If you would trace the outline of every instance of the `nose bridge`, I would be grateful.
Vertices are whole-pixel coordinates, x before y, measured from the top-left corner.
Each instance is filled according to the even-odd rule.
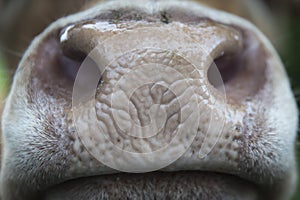
[[[205,20],[197,25],[189,26],[179,22],[174,22],[170,25],[153,22],[154,23],[142,22],[136,22],[126,21],[115,24],[108,22],[99,21],[85,22],[68,26],[61,34],[60,41],[64,52],[69,55],[75,51],[80,51],[86,54],[96,53],[95,58],[106,58],[100,62],[107,61],[100,65],[105,66],[113,60],[132,50],[152,48],[161,49],[174,52],[182,55],[196,66],[200,70],[203,68],[208,68],[214,58],[218,57],[225,53],[236,51],[242,47],[242,38],[241,33],[233,28],[228,27]]]

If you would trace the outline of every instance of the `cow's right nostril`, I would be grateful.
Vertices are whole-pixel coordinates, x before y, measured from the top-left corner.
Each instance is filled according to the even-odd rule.
[[[82,62],[80,59],[79,61],[71,58],[64,55],[63,55],[58,58],[58,66],[59,70],[62,74],[65,77],[70,80],[74,82],[80,66]]]
[[[77,61],[78,61],[82,62],[86,57],[87,56],[85,52],[80,48],[82,43],[87,42],[83,39],[85,39],[85,37],[81,35],[82,36],[81,40],[76,40],[72,43],[70,43],[66,35],[69,29],[65,28],[61,30],[59,36],[60,40],[60,44],[63,52],[66,56]]]

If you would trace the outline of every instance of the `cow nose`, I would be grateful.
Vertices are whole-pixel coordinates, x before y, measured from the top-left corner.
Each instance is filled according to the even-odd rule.
[[[180,24],[163,25],[140,23],[137,27],[136,23],[128,22],[122,24],[122,28],[107,22],[97,21],[88,21],[81,24],[71,25],[65,28],[60,35],[60,41],[64,55],[74,59],[89,57],[82,62],[81,68],[77,74],[73,91],[73,110],[77,132],[83,144],[95,158],[111,168],[128,172],[146,172],[160,169],[169,165],[182,156],[191,145],[196,136],[201,133],[197,145],[202,147],[194,151],[199,158],[205,157],[214,147],[225,126],[227,128],[232,121],[239,121],[240,115],[232,114],[230,118],[226,118],[227,108],[231,112],[244,112],[227,103],[223,79],[227,82],[238,81],[244,94],[232,92],[230,98],[235,99],[237,105],[247,96],[252,95],[263,85],[259,82],[249,89],[244,85],[254,81],[250,73],[248,80],[241,80],[245,69],[240,69],[240,64],[248,61],[253,55],[247,52],[251,48],[242,42],[251,39],[236,29],[219,25],[211,21],[205,22],[198,26],[191,27]],[[256,74],[264,70],[263,63],[258,62]],[[260,49],[256,47],[255,53],[260,54]]]

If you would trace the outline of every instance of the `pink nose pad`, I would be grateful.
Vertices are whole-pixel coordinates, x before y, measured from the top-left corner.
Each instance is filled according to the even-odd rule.
[[[252,98],[264,83],[263,73],[265,69],[264,62],[258,59],[255,63],[251,63],[253,57],[263,56],[259,43],[254,36],[235,28],[223,26],[213,22],[204,22],[200,25],[193,27],[181,25],[174,26],[157,25],[151,28],[146,24],[137,24],[133,22],[124,22],[120,28],[113,24],[100,22],[85,22],[76,26],[72,25],[62,30],[60,40],[64,54],[72,58],[77,58],[84,54],[89,58],[82,62],[76,78],[73,93],[73,110],[79,136],[86,147],[95,158],[111,168],[128,172],[143,172],[156,170],[168,166],[182,156],[191,145],[198,134],[202,134],[198,140],[199,149],[196,154],[201,158],[207,156],[218,142],[220,136],[230,129],[233,123],[242,124],[240,117],[244,111],[228,102],[235,102],[239,104],[246,98]],[[255,78],[255,74],[260,74],[259,81]],[[241,133],[237,132],[230,137]]]

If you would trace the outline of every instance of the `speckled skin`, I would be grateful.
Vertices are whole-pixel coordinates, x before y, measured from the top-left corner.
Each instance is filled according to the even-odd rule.
[[[153,151],[165,142],[169,142],[175,131],[185,124],[184,134],[195,132],[192,144],[187,146],[184,154],[178,159],[159,170],[163,177],[161,181],[170,182],[173,175],[169,171],[182,176],[183,183],[177,187],[187,188],[190,178],[195,179],[191,186],[195,192],[193,198],[240,199],[244,191],[236,188],[240,181],[249,186],[249,199],[265,198],[286,199],[292,194],[295,184],[295,169],[294,144],[297,127],[297,108],[282,63],[268,40],[250,23],[240,18],[193,3],[172,1],[118,3],[114,1],[97,5],[85,11],[59,20],[50,26],[34,40],[24,56],[15,75],[14,82],[4,110],[3,121],[3,150],[1,174],[1,195],[3,199],[38,199],[45,193],[45,199],[53,197],[49,189],[54,187],[54,194],[62,198],[70,192],[79,199],[83,196],[100,199],[112,190],[99,188],[98,182],[108,185],[113,185],[116,175],[100,176],[119,172],[99,161],[99,156],[105,160],[117,160],[119,164],[128,166],[137,161],[136,157],[125,157],[112,151],[115,145],[126,151],[139,153],[144,151],[144,145],[151,146],[145,151]],[[149,105],[156,103],[166,108],[167,118],[164,129],[156,137],[137,143],[114,124],[113,109],[126,111],[126,104],[115,108],[109,103],[113,95],[112,85],[136,66],[142,66],[144,62],[157,63],[176,69],[189,78],[189,87],[179,86],[179,96],[184,105],[194,101],[200,102],[198,107],[192,107],[188,115],[198,114],[194,121],[183,122],[179,117],[185,114],[178,103],[173,101],[176,95],[161,85],[147,84],[135,91],[130,99],[136,111],[126,114],[135,122],[142,124],[149,124]],[[82,104],[72,108],[72,96],[74,80],[65,77],[67,73],[62,73],[66,63],[77,64],[64,56],[81,61],[82,57],[90,52],[102,42],[102,46],[92,54],[105,60],[105,72],[101,71],[101,80],[98,84],[94,107],[91,111]],[[213,60],[225,55],[233,55],[234,62],[229,64],[238,66],[225,82],[223,87],[215,87],[210,83],[207,73]],[[131,175],[121,175],[120,191],[125,191],[128,198],[139,198],[137,191],[143,190],[156,181],[160,181],[160,176],[156,174],[151,182],[147,174]],[[162,158],[167,158],[190,141],[184,137],[172,144],[170,150],[162,153]],[[95,123],[100,125],[111,141],[97,140],[97,132],[93,128]],[[91,180],[97,179],[96,184],[90,184],[88,188],[81,188],[81,177],[97,176]],[[176,193],[176,185],[172,184],[168,191],[171,197],[179,199],[183,197]],[[162,198],[169,197],[154,189],[153,196],[149,194],[149,199],[157,197]],[[160,161],[148,163],[141,159],[136,163],[144,163],[146,170]],[[172,75],[161,78],[166,82],[174,82]],[[131,89],[129,78],[121,90]],[[189,172],[180,174],[182,170],[199,172],[198,176]],[[74,111],[83,113],[80,117],[74,119]],[[86,131],[86,137],[77,133],[78,129]],[[137,49],[124,55],[119,54],[133,48]],[[195,92],[191,94],[182,92],[191,88]],[[170,74],[167,70],[161,69],[160,74]],[[71,189],[62,190],[65,181],[71,181],[64,186]],[[187,194],[192,191],[190,187],[182,192]],[[134,186],[135,176],[139,179],[138,184]],[[96,119],[90,114],[95,109]],[[214,196],[209,195],[214,191],[219,192]],[[181,56],[171,54],[178,51]],[[108,183],[102,183],[104,176]],[[129,184],[131,189],[125,190]],[[198,73],[192,73],[196,68]],[[229,70],[225,65],[224,71]]]

